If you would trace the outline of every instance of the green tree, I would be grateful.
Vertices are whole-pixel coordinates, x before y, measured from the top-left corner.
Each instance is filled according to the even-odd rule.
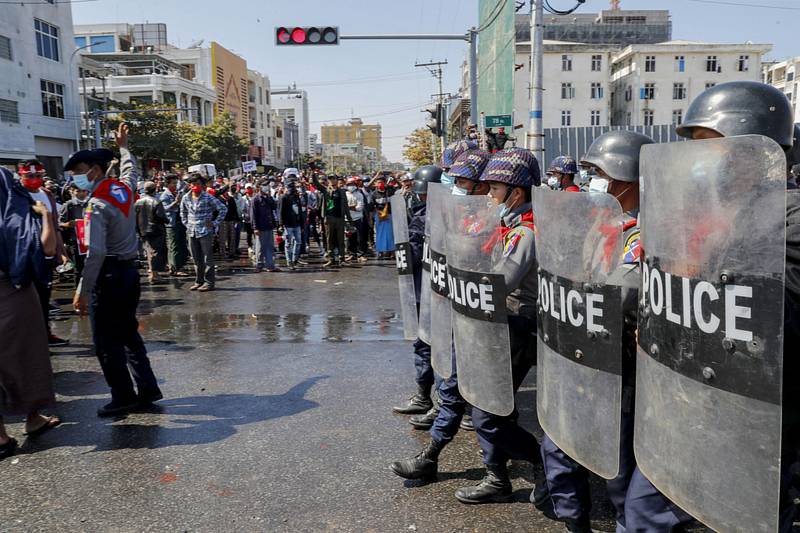
[[[247,147],[247,142],[239,138],[236,132],[236,125],[230,114],[224,113],[215,118],[212,124],[200,127],[195,126],[185,131],[184,136],[186,140],[188,158],[191,163],[213,163],[218,170],[226,170],[235,166],[240,156],[246,153]]]
[[[418,128],[411,133],[406,139],[403,149],[403,155],[407,160],[411,161],[413,166],[417,167],[425,165],[433,164],[432,145],[433,147],[431,132],[426,128]]]
[[[130,127],[129,144],[131,151],[143,160],[154,159],[160,159],[174,161],[186,161],[187,155],[185,140],[181,130],[184,123],[177,122],[177,112],[150,111],[157,109],[163,109],[168,107],[162,104],[132,104],[120,102],[113,102],[111,107],[120,110],[120,113],[107,121],[108,131],[116,130],[120,122],[125,121]]]

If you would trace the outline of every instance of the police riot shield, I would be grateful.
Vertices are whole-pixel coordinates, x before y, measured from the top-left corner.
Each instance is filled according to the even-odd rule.
[[[778,530],[782,400],[786,177],[784,151],[770,139],[759,136],[735,137],[644,146],[641,153],[641,229],[645,259],[642,265],[639,308],[634,448],[640,470],[666,497],[716,531],[766,532]]]
[[[618,201],[611,195],[602,193],[576,194],[535,187],[533,191],[533,206],[536,225],[536,253],[538,265],[538,321],[537,409],[540,425],[558,447],[586,468],[607,479],[613,479],[619,472],[622,385],[622,334],[623,318],[620,286],[608,282],[610,276],[620,264],[623,245],[623,211]]]
[[[449,299],[449,290],[447,281],[446,242],[446,232],[444,220],[444,213],[447,208],[447,202],[452,196],[450,186],[443,184],[429,184],[428,195],[428,214],[430,225],[430,276],[428,282],[431,300],[431,360],[434,371],[445,379],[451,376],[453,367],[452,344],[451,303]]]
[[[501,236],[499,210],[486,196],[453,197],[444,212],[447,243],[447,270],[449,293],[452,310],[452,325],[455,348],[459,390],[467,402],[480,409],[501,416],[509,415],[514,410],[514,402],[509,333],[506,306],[505,276],[496,269],[495,262],[502,253],[503,240]],[[501,254],[496,253],[499,246]]]
[[[408,217],[406,201],[403,195],[398,193],[390,198],[393,234],[395,245],[395,254],[398,276],[401,310],[403,322],[404,336],[406,340],[413,340],[417,338],[418,330],[418,322],[414,281],[413,277],[412,254],[408,230]]]
[[[431,226],[430,221],[431,217],[430,200],[430,183],[429,185],[426,209],[423,248],[421,280],[419,309],[418,324],[418,335],[419,339],[429,345],[431,344],[431,292],[429,280],[430,276],[430,236]]]

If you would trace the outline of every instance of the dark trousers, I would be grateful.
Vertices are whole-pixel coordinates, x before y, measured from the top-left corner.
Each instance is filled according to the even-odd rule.
[[[307,227],[308,231],[307,236],[307,244],[313,239],[317,244],[318,246],[322,246],[319,229],[317,225],[320,220],[319,210],[309,210],[308,217],[308,222]]]
[[[344,258],[346,253],[345,234],[345,223],[344,218],[327,216],[326,220],[327,230],[327,250],[335,261],[338,257]]]
[[[253,228],[251,222],[243,222],[241,224],[246,234],[246,240],[248,249],[253,247]],[[237,244],[237,250],[238,248],[238,242]]]
[[[626,531],[634,532],[645,531],[670,532],[682,525],[686,525],[693,521],[693,518],[678,507],[665,496],[641,473],[637,467],[634,471],[629,484],[625,505],[625,519]]]
[[[73,262],[74,266],[74,282],[76,289],[79,284],[82,272],[85,262],[85,255],[81,255],[77,244],[68,244],[67,247],[68,252]]]
[[[50,279],[45,283],[37,279],[34,279],[34,284],[39,298],[40,306],[44,319],[48,336],[51,334],[51,329],[49,319],[49,311],[50,305],[49,303],[52,291],[52,282]],[[51,273],[54,266],[55,260],[51,258],[52,259],[45,259],[45,262],[48,273]]]
[[[186,232],[185,226],[178,220],[175,225],[166,228],[167,234],[168,256],[168,260],[171,272],[180,271],[186,265],[189,255]]]
[[[443,446],[451,442],[457,433],[463,417],[466,413],[468,405],[461,395],[458,389],[458,385],[457,374],[454,370],[450,377],[442,380],[438,388],[439,402],[440,411],[436,418],[430,431],[431,438],[438,444]]]
[[[416,374],[416,383],[420,386],[429,389],[434,383],[434,374],[431,362],[431,349],[430,345],[417,338],[413,344],[414,352],[414,363]]]
[[[360,220],[356,222],[356,226],[358,237],[358,256],[366,256],[369,252],[369,220],[365,214]]]
[[[215,280],[215,273],[213,249],[213,235],[210,234],[202,237],[189,237],[191,254],[195,264],[196,277],[195,282],[199,284],[207,283],[214,286]]]
[[[133,383],[134,380],[140,396],[150,397],[160,392],[148,358],[144,343],[138,332],[138,324],[136,312],[140,296],[140,286],[138,270],[132,264],[106,259],[99,276],[90,310],[95,327],[94,336],[98,358],[107,383],[111,389],[112,402],[129,403],[136,399]],[[126,347],[131,351],[127,354]]]
[[[509,459],[525,460],[534,463],[541,463],[539,444],[533,435],[518,425],[518,412],[516,408],[509,416],[500,416],[484,411],[473,406],[472,417],[479,443],[483,451],[483,462],[488,465],[505,465]],[[533,334],[536,330],[535,319],[519,316],[509,316],[510,347],[511,351],[513,388],[516,393],[536,359],[536,339]]]

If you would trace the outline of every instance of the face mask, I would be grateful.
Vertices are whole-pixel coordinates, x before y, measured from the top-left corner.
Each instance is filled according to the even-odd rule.
[[[192,192],[199,195],[204,189],[204,187],[200,185],[192,185],[191,188]]]
[[[22,178],[21,181],[22,185],[30,192],[36,192],[42,187],[43,183],[43,178]]]
[[[260,189],[263,194],[268,194],[270,190],[270,188],[266,186],[262,186]]]
[[[347,190],[352,193],[356,191],[357,187],[353,185],[349,185],[351,186],[347,186]]]
[[[548,186],[554,190],[559,188],[559,180],[556,176],[552,176],[548,178]]]
[[[383,183],[378,183],[376,187],[379,191],[383,191],[386,189],[386,185]]]
[[[87,174],[73,174],[72,177],[73,183],[79,188],[86,191],[91,191],[93,188],[93,183],[89,179]]]
[[[592,178],[589,184],[589,192],[598,192],[607,193],[610,184],[610,180],[596,176],[592,176]]]
[[[467,196],[470,194],[467,190],[454,185],[451,190],[451,194],[455,196]]]
[[[498,215],[501,219],[510,212],[510,208],[508,207],[506,203],[513,192],[513,188],[509,187],[504,198],[502,202],[499,203],[497,207],[498,211]]]
[[[454,177],[451,176],[444,172],[441,175],[441,183],[447,185],[453,185],[455,181]]]

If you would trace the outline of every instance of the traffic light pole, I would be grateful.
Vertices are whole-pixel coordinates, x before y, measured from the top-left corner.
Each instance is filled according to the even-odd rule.
[[[438,96],[437,115],[436,119],[438,132],[442,151],[444,150],[445,142],[445,127],[443,118],[444,112],[443,92],[442,83],[443,73],[442,66],[447,64],[446,60],[442,61],[423,63],[415,63],[414,67],[425,67],[437,79],[439,91]],[[435,154],[439,151],[435,149],[434,152],[434,162],[438,159]]]
[[[539,162],[541,168],[543,168],[544,151],[543,114],[543,41],[543,0],[531,0],[530,28],[531,44],[530,113],[529,111],[528,149],[532,151]]]

